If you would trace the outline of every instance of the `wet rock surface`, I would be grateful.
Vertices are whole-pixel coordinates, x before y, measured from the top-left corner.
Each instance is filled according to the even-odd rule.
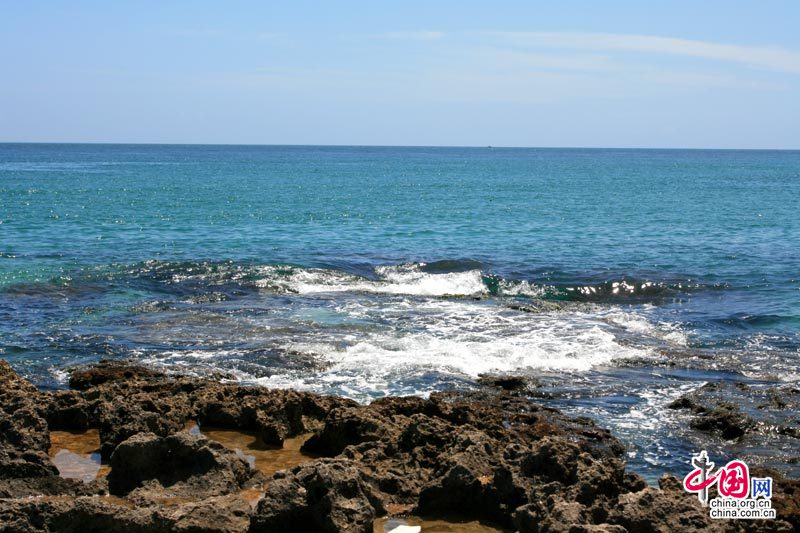
[[[46,419],[48,396],[40,392],[32,385],[18,376],[6,361],[0,359],[0,498],[24,496],[58,494],[66,492],[76,493],[87,492],[87,488],[80,483],[60,478],[57,470],[48,457],[49,442],[49,431]]]
[[[377,518],[389,516],[454,516],[483,521],[507,530],[591,532],[686,531],[790,531],[800,528],[800,486],[774,472],[777,521],[712,521],[694,497],[684,492],[678,480],[665,475],[658,488],[650,487],[637,475],[625,471],[624,446],[607,431],[587,419],[570,418],[516,394],[517,381],[494,380],[486,390],[468,393],[437,393],[426,399],[411,397],[380,399],[366,406],[344,399],[299,392],[238,386],[162,373],[125,363],[105,363],[73,372],[70,391],[42,392],[17,376],[6,362],[0,363],[0,531],[276,531],[369,532]],[[204,426],[252,432],[267,444],[280,447],[286,438],[312,433],[302,449],[318,458],[268,476],[249,467],[239,454],[185,428],[190,420]],[[102,457],[112,466],[108,477],[86,483],[61,478],[48,456],[50,430],[78,431],[89,428],[99,430]],[[744,437],[759,428],[756,418],[698,398],[687,398],[681,406],[710,421],[708,431]],[[770,405],[783,410],[793,401],[778,393]],[[242,495],[259,495],[255,501]]]
[[[733,455],[748,462],[752,466],[775,467],[784,462],[791,465],[800,461],[800,389],[795,385],[753,384],[723,381],[709,383],[676,399],[668,407],[689,415],[688,425],[702,435],[704,444],[710,451],[714,449],[716,455]]]
[[[477,382],[484,386],[493,387],[509,391],[513,391],[524,390],[529,387],[529,383],[532,379],[521,376],[507,375],[484,374],[479,376]]]
[[[688,409],[694,416],[691,424],[695,429],[711,432],[717,432],[725,439],[737,439],[749,434],[758,434],[765,435],[771,432],[800,438],[800,432],[797,431],[800,423],[800,388],[789,385],[780,387],[772,386],[754,386],[739,382],[719,382],[706,384],[694,391],[683,395],[668,406],[673,409]]]

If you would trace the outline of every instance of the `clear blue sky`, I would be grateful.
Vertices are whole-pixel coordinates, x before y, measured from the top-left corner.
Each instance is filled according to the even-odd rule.
[[[774,148],[800,148],[800,5],[799,1],[497,2],[444,1],[362,2],[108,2],[0,1],[0,141],[216,143]]]

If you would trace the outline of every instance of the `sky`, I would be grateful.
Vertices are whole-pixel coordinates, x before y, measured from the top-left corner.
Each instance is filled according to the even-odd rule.
[[[800,149],[800,1],[770,1],[484,1],[192,2],[168,1],[109,2],[0,0],[0,142],[60,142],[504,146],[533,146]]]

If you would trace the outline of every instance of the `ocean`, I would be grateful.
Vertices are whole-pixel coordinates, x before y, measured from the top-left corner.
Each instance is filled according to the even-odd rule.
[[[378,147],[0,144],[0,356],[42,388],[66,387],[65,368],[106,358],[128,358],[172,370],[268,387],[288,387],[344,395],[363,402],[381,396],[476,388],[479,374],[509,373],[527,376],[537,385],[531,394],[540,402],[605,425],[627,445],[629,466],[652,480],[665,471],[687,471],[690,455],[704,446],[730,456],[737,448],[687,427],[687,414],[666,407],[672,400],[709,382],[741,382],[753,387],[782,386],[800,381],[800,151],[758,151]],[[760,450],[762,458],[800,456],[797,439],[776,437]]]

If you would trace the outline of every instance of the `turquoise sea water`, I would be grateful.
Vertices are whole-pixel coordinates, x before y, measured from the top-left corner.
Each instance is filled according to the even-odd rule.
[[[289,386],[348,395],[363,401],[385,394],[422,394],[451,387],[472,388],[479,373],[524,372],[540,381],[543,400],[572,413],[592,416],[613,429],[630,447],[630,464],[647,474],[680,468],[700,437],[677,430],[684,425],[664,406],[678,395],[713,380],[748,380],[754,384],[796,382],[800,377],[800,152],[764,151],[87,145],[0,144],[0,355],[43,387],[63,387],[65,366],[106,357],[131,358],[192,373],[226,372],[231,379],[268,386]],[[780,442],[782,453],[800,455],[794,444]]]

